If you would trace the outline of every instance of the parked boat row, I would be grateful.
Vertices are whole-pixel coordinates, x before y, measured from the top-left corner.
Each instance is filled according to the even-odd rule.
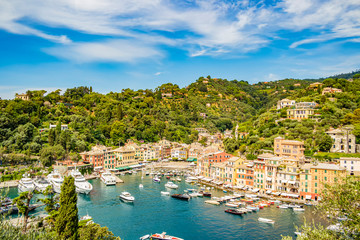
[[[55,170],[49,174],[46,178],[41,178],[33,180],[28,173],[27,175],[24,174],[22,179],[19,181],[18,190],[19,192],[32,191],[36,190],[40,191],[44,191],[48,186],[52,186],[53,191],[60,194],[61,190],[61,186],[64,180],[60,173]],[[73,169],[70,173],[71,176],[74,177],[75,181],[76,192],[79,193],[89,194],[93,188],[92,186],[79,171],[78,169]]]

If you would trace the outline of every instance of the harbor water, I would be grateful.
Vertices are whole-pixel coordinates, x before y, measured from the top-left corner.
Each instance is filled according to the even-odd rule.
[[[147,234],[166,232],[170,235],[176,236],[188,240],[202,240],[281,239],[281,235],[289,235],[295,237],[296,226],[300,226],[305,218],[309,221],[321,221],[318,219],[314,219],[313,208],[305,206],[305,212],[295,212],[291,209],[279,209],[274,206],[264,208],[257,212],[245,214],[241,216],[229,214],[223,211],[228,208],[224,205],[216,206],[203,203],[210,198],[193,198],[188,201],[184,201],[161,195],[159,191],[168,191],[172,193],[183,193],[185,189],[192,188],[199,189],[200,187],[186,183],[182,177],[182,182],[175,182],[180,188],[171,190],[164,187],[167,180],[163,177],[160,184],[153,182],[151,176],[145,176],[141,180],[141,173],[133,175],[120,176],[124,183],[113,186],[106,186],[98,179],[89,181],[93,184],[93,191],[88,195],[78,194],[78,200],[79,216],[89,214],[95,222],[108,227],[115,235],[120,236],[122,240],[135,240]],[[135,198],[135,203],[126,203],[119,200],[119,194],[124,191],[130,192]],[[273,219],[275,224],[262,223],[258,221],[258,217]],[[225,196],[221,190],[211,190],[212,194],[216,196]],[[10,197],[17,196],[17,188],[10,189]],[[143,184],[144,188],[139,188],[139,184]],[[40,214],[40,208],[36,214]]]

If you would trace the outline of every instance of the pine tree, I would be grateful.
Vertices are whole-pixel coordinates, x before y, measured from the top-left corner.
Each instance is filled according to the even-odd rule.
[[[77,195],[75,189],[74,178],[70,176],[69,177],[65,177],[64,181],[61,187],[60,200],[60,206],[59,213],[56,220],[55,227],[57,233],[61,239],[65,239],[76,240],[78,239],[78,218],[77,199]]]

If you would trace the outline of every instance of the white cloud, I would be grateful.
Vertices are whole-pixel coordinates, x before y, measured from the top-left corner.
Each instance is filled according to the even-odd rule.
[[[291,48],[310,43],[350,37],[360,37],[360,0],[331,0],[327,1],[317,0],[287,0],[279,1],[275,6],[271,4],[267,5],[262,1],[217,1],[199,0],[181,1],[159,0],[59,0],[55,1],[33,0],[27,0],[25,5],[23,0],[0,0],[0,28],[15,34],[33,35],[70,46],[55,48],[47,51],[54,55],[82,62],[101,61],[131,62],[137,59],[146,58],[162,55],[158,49],[158,45],[168,45],[189,51],[189,56],[195,57],[205,55],[232,55],[241,54],[258,49],[279,38],[279,32],[283,30],[298,31],[308,30],[313,34],[308,38],[298,40],[290,45]],[[78,42],[72,43],[73,38],[64,34],[57,34],[64,28],[73,30],[86,34],[107,36],[113,40],[98,42]],[[39,30],[36,26],[45,26],[51,30],[45,31]],[[159,32],[164,31],[175,36],[164,35]],[[181,31],[181,35],[175,34]]]
[[[162,72],[157,72],[153,75],[158,76],[162,74],[164,73]]]
[[[45,51],[50,54],[58,57],[81,63],[88,62],[135,62],[141,59],[148,58],[162,57],[163,54],[155,47],[151,45],[145,45],[141,43],[131,40],[110,40],[110,41],[83,43],[76,43],[66,46],[47,49]]]

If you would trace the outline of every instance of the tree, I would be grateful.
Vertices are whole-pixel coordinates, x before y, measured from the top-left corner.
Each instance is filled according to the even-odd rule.
[[[63,178],[65,179],[61,187],[60,200],[60,204],[59,213],[56,219],[55,226],[56,231],[60,238],[61,239],[69,239],[74,240],[78,239],[78,219],[77,198],[77,194],[75,190],[74,178],[71,176]]]
[[[58,212],[56,206],[58,202],[58,199],[54,193],[53,194],[52,186],[49,186],[41,193],[46,197],[42,199],[37,200],[42,202],[46,205],[44,210],[50,215],[46,218],[48,223],[53,227],[55,226],[55,222],[57,215],[58,217]]]
[[[48,166],[52,165],[53,161],[57,159],[63,158],[65,156],[65,152],[64,148],[60,145],[54,145],[56,146],[52,146],[44,147],[40,152],[40,160],[44,166]]]
[[[319,135],[316,135],[315,142],[316,146],[318,146],[320,151],[329,151],[331,149],[333,142],[332,138],[328,135],[324,133],[323,133]]]
[[[30,202],[33,196],[33,193],[30,191],[25,191],[27,192],[23,192],[17,197],[13,200],[13,204],[16,204],[19,210],[19,212],[23,214],[24,221],[23,232],[26,232],[27,228],[27,224],[29,216],[30,208]]]
[[[115,237],[113,233],[109,231],[107,227],[101,227],[99,224],[93,223],[86,221],[80,221],[79,224],[79,234],[80,240],[120,240],[120,238],[119,237]]]
[[[302,227],[302,235],[297,238],[301,240],[320,239],[360,239],[360,217],[359,213],[360,209],[360,182],[358,178],[353,176],[350,176],[343,179],[337,179],[337,182],[330,184],[325,184],[321,196],[322,200],[316,208],[316,211],[324,216],[330,215],[330,220],[333,224],[338,223],[337,217],[346,217],[346,219],[340,222],[340,229],[342,229],[341,233],[332,232],[315,225],[310,226],[306,224]],[[292,239],[289,237],[283,237],[283,240]]]

